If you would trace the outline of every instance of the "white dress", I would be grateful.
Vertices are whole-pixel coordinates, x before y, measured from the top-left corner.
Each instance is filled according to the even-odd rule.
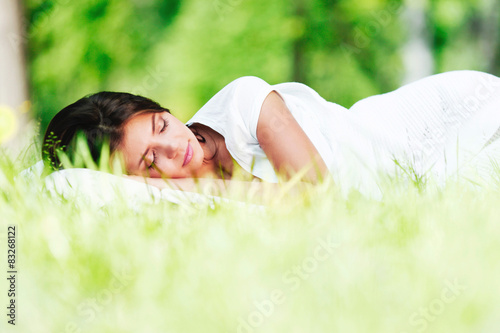
[[[409,84],[389,93],[368,97],[356,103],[349,109],[325,100],[312,89],[300,83],[286,83],[271,85],[256,77],[242,77],[229,84],[210,99],[186,124],[200,123],[212,128],[224,137],[229,152],[240,166],[257,177],[270,182],[277,182],[277,177],[271,164],[257,141],[256,130],[261,107],[264,100],[272,90],[280,94],[294,117],[301,126],[321,155],[334,179],[344,195],[355,189],[368,196],[380,199],[383,195],[378,185],[385,176],[393,177],[407,174],[410,178],[431,177],[443,184],[450,177],[458,174],[465,178],[474,178],[474,182],[489,181],[495,165],[491,160],[500,162],[500,124],[500,79],[494,75],[473,71],[455,71],[431,76]]]

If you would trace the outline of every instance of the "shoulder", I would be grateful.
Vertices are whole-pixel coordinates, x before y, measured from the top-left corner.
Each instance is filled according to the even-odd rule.
[[[258,77],[254,76],[245,76],[237,78],[224,87],[221,91],[225,90],[229,88],[233,88],[234,90],[243,91],[249,91],[271,87],[266,81]]]
[[[262,79],[255,76],[244,76],[236,79],[232,81],[225,86],[220,90],[206,103],[202,109],[214,105],[218,105],[222,104],[226,105],[233,100],[243,100],[243,104],[245,99],[260,93],[262,93],[262,91],[271,90],[271,86],[267,82]]]
[[[224,110],[233,112],[237,111],[245,113],[250,112],[250,110],[261,106],[264,99],[274,88],[261,78],[254,76],[243,76],[232,81],[214,95],[199,111],[203,112],[208,109]]]
[[[260,78],[256,76],[242,76],[232,81],[231,83],[242,83],[246,82],[253,83],[267,83],[267,82]]]
[[[187,123],[188,126],[196,122],[204,124],[212,128],[223,135],[228,134],[230,128],[239,131],[254,129],[260,109],[264,100],[273,89],[273,87],[265,81],[255,76],[243,76],[232,81],[211,98]]]

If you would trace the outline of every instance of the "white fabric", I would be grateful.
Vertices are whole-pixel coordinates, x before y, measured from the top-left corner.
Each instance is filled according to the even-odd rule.
[[[136,210],[140,210],[141,203],[157,203],[163,200],[171,202],[179,205],[187,205],[196,204],[209,205],[213,208],[215,203],[229,200],[220,197],[170,189],[162,189],[136,181],[104,172],[87,169],[75,168],[73,169],[65,169],[54,172],[47,176],[43,181],[46,190],[54,196],[61,196],[67,199],[73,199],[78,198],[77,203],[81,200],[97,208],[103,207],[114,202],[120,198],[124,200],[129,207]],[[20,178],[35,185],[40,178],[44,168],[43,161],[39,161],[38,163],[20,173],[18,179]]]
[[[458,171],[466,178],[480,177],[485,182],[492,174],[491,160],[500,161],[500,140],[491,140],[500,125],[500,79],[492,75],[473,71],[454,71],[428,77],[402,87],[390,93],[369,97],[358,102],[348,110],[340,105],[326,101],[310,88],[300,83],[284,83],[272,86],[257,77],[242,77],[230,83],[219,92],[190,119],[186,124],[200,123],[212,128],[224,137],[229,152],[240,166],[257,177],[272,182],[277,182],[276,174],[257,141],[256,129],[262,103],[269,93],[274,90],[281,95],[292,114],[307,134],[327,165],[337,184],[346,196],[353,188],[368,196],[378,198],[382,196],[379,185],[381,175],[395,176],[404,174],[402,168],[410,169],[416,177],[432,175],[438,182],[443,183]],[[402,166],[397,167],[395,160]]]

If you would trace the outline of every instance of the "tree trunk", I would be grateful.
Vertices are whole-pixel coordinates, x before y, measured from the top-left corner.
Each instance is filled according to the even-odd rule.
[[[403,48],[403,62],[405,71],[402,84],[408,83],[433,74],[434,68],[434,61],[429,33],[426,23],[426,0],[405,0],[404,3],[405,8],[402,12],[402,16],[403,22],[407,22],[408,38]]]
[[[2,132],[0,135],[0,143],[3,147],[7,147],[7,152],[15,154],[19,153],[32,138],[33,132],[33,126],[28,113],[29,109],[28,94],[28,89],[26,79],[25,46],[27,38],[23,23],[23,13],[21,1],[17,0],[0,0],[0,120],[0,128]]]

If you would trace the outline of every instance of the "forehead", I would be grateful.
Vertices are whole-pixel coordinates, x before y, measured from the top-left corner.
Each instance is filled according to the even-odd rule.
[[[124,132],[136,129],[138,127],[147,126],[152,124],[152,119],[156,114],[157,113],[148,112],[144,112],[131,117],[130,119],[126,121],[123,127],[124,131]]]
[[[127,169],[130,172],[139,168],[139,164],[143,155],[148,148],[152,135],[152,121],[156,118],[157,114],[155,113],[144,113],[135,116],[126,123],[123,128],[123,134],[122,141],[119,147],[120,151],[123,155]]]

